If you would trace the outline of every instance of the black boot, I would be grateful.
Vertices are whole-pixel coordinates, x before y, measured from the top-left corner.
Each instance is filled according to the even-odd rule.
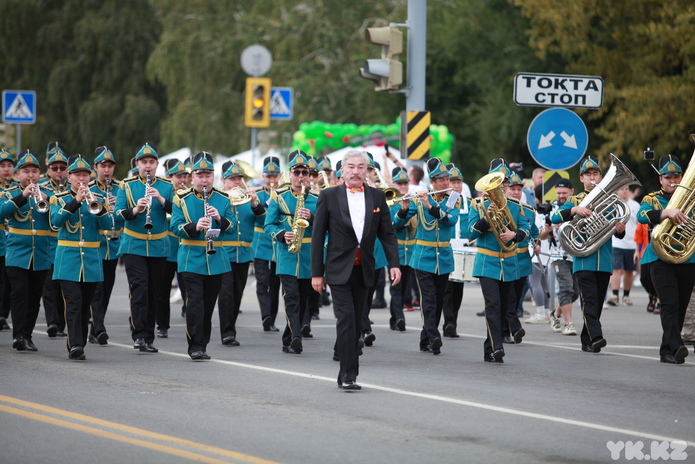
[[[384,287],[376,287],[375,292],[374,299],[373,297],[371,308],[374,309],[382,309],[388,307],[384,297]]]

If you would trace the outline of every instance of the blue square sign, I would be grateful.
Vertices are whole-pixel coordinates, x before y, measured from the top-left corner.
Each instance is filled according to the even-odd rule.
[[[270,118],[273,120],[291,120],[293,116],[293,89],[286,87],[272,87],[270,98]]]
[[[35,91],[4,90],[2,96],[2,103],[3,113],[2,117],[3,123],[18,124],[34,124],[36,120],[36,95]]]

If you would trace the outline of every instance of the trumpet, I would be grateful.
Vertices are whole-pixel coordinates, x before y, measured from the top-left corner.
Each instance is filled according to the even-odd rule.
[[[116,234],[115,221],[113,211],[111,211],[111,204],[110,204],[112,185],[112,179],[109,177],[105,177],[104,184],[105,182],[106,202],[107,206],[110,211],[112,222],[112,226],[111,233],[108,240],[115,241],[120,239]]]
[[[203,196],[204,214],[206,218],[210,219],[211,222],[213,220],[209,217],[207,212],[208,208],[208,192],[207,187],[203,187],[203,193],[202,191]],[[208,255],[215,254],[216,250],[214,249],[214,245],[212,237],[207,237],[207,249],[206,251]],[[206,236],[208,229],[205,230]]]
[[[97,214],[102,210],[102,205],[89,188],[87,188],[87,194],[84,198],[88,201],[88,211],[92,214]],[[80,183],[80,188],[84,187],[84,183]]]
[[[418,198],[418,192],[414,192],[406,195],[398,196],[388,201],[397,202],[411,200]],[[453,188],[444,189],[433,191],[428,191],[428,194],[431,195],[448,192],[453,190]],[[397,193],[400,195],[400,192]]]
[[[49,211],[49,204],[47,200],[42,199],[40,191],[37,185],[34,185],[33,189],[33,193],[32,195],[34,199],[35,203],[35,208],[37,212],[41,213],[45,213]]]
[[[148,230],[152,229],[153,227],[151,216],[151,207],[152,199],[150,195],[146,195],[148,202],[146,214],[146,218],[144,226],[145,229]],[[147,171],[146,178],[146,193],[151,186],[152,181],[151,174]]]

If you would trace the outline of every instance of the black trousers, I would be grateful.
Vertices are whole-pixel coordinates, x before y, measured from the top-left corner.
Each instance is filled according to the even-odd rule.
[[[205,351],[211,337],[212,317],[222,282],[222,275],[203,275],[186,272],[181,272],[178,277],[184,282],[187,294],[186,310],[185,317],[189,356],[193,352],[198,350]]]
[[[51,266],[48,272],[44,283],[43,294],[43,304],[46,321],[48,326],[55,324],[60,332],[65,331],[65,306],[61,294],[61,288],[59,283],[52,278],[53,270],[53,266]]]
[[[310,326],[311,324],[312,317],[314,314],[318,315],[319,309],[319,305],[321,296],[322,295],[312,290],[309,293],[307,300],[307,306],[303,316],[302,326]]]
[[[266,317],[270,317],[274,326],[276,319],[278,313],[279,303],[280,277],[276,275],[276,262],[259,259],[254,259],[254,269],[256,277],[256,292],[259,303],[262,321]]]
[[[159,302],[159,292],[163,285],[163,279],[166,263],[166,257],[148,257],[130,254],[124,254],[123,259],[129,284],[131,313],[130,319],[131,327],[131,335],[133,340],[144,338],[146,343],[152,343],[154,339],[154,332],[156,316],[156,309]]]
[[[305,314],[310,293],[316,293],[311,286],[311,279],[298,279],[297,277],[288,275],[280,275],[283,292],[283,298],[285,302],[285,309],[287,324],[282,336],[282,342],[284,346],[289,346],[293,338],[302,338],[301,329]]]
[[[485,317],[487,329],[487,336],[484,345],[484,354],[488,355],[495,351],[503,348],[501,332],[502,320],[503,316],[507,311],[507,307],[509,300],[509,295],[513,290],[514,282],[505,282],[486,277],[479,277],[481,288],[485,302]]]
[[[91,313],[90,308],[97,282],[78,282],[63,280],[57,280],[60,286],[63,300],[65,305],[65,317],[67,328],[67,347],[68,351],[73,347],[77,346],[84,347],[87,342],[90,315]]]
[[[90,332],[93,337],[100,333],[106,332],[105,323],[105,315],[107,311],[115,281],[115,277],[118,263],[118,259],[104,260],[102,263],[104,278],[104,282],[97,282],[94,292],[91,305],[92,324]]]
[[[652,263],[646,263],[641,265],[640,282],[645,290],[651,295],[657,295],[656,291],[651,274],[651,267]]]
[[[663,333],[660,349],[660,355],[674,354],[677,349],[684,345],[681,336],[685,315],[695,283],[695,263],[679,264],[666,263],[660,259],[651,263],[650,269],[652,280],[661,303],[661,311],[660,316]]]
[[[408,283],[413,270],[411,267],[404,265],[400,265],[401,275],[401,279],[397,285],[390,284],[390,317],[389,321],[391,326],[395,325],[398,320],[401,319],[405,320],[403,308],[404,302],[410,304],[410,296],[407,292],[408,288]]]
[[[13,338],[21,337],[31,340],[33,331],[38,317],[42,294],[48,270],[34,271],[11,266],[6,268],[7,275],[11,286],[11,309],[13,334]]]
[[[236,329],[235,325],[237,320],[245,287],[247,282],[248,276],[249,262],[241,263],[231,262],[231,271],[222,274],[221,279],[221,288],[219,293],[218,310],[219,314],[221,338],[223,339],[231,336],[236,337]]]
[[[364,282],[361,266],[355,264],[347,284],[330,286],[333,301],[334,312],[336,316],[336,337],[335,350],[340,362],[340,367],[337,379],[338,383],[355,381],[359,373],[358,341],[362,333],[361,322],[363,313],[367,307],[368,289]]]
[[[438,328],[442,313],[444,302],[444,296],[448,280],[449,274],[436,274],[415,269],[415,272],[421,297],[420,304],[422,318],[424,323],[420,338],[420,347],[431,344],[437,338],[441,338]]]
[[[517,311],[518,303],[523,297],[523,291],[529,278],[527,276],[512,282],[514,283],[512,289],[509,293],[509,297],[506,312],[506,317],[502,317],[502,337],[509,336],[517,332],[521,327],[521,323],[519,319],[519,315]]]
[[[589,345],[594,341],[603,338],[602,330],[600,319],[602,312],[603,304],[610,281],[611,274],[607,272],[591,271],[579,271],[575,273],[580,291],[580,299],[583,318],[583,328],[580,335],[582,345]]]
[[[10,314],[11,300],[11,289],[8,276],[7,277],[5,262],[5,258],[3,255],[0,259],[0,317],[8,318]]]
[[[456,330],[459,310],[462,302],[464,290],[464,282],[460,282],[448,281],[444,295],[443,312],[444,319],[443,326],[452,325]]]

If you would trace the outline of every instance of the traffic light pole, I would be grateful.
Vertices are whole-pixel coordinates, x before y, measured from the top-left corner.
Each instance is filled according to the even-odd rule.
[[[406,93],[406,111],[425,111],[426,61],[427,6],[427,0],[408,0],[408,17],[407,21],[408,29],[407,52],[407,72],[408,90]]]
[[[257,133],[258,129],[254,127],[253,127],[251,128],[250,129],[250,145],[252,157],[252,159],[255,163],[256,156],[257,138]]]

